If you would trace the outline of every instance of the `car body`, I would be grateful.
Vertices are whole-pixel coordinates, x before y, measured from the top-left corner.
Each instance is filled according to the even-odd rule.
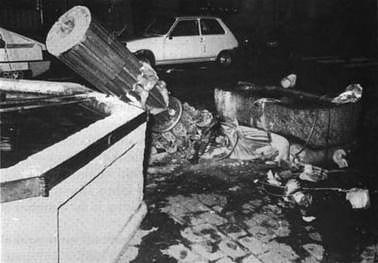
[[[132,40],[125,43],[127,47],[130,51],[135,53],[140,59],[145,60],[154,65],[162,65],[184,63],[216,61],[223,65],[227,65],[231,64],[233,52],[238,46],[238,42],[232,32],[220,18],[211,16],[181,16],[177,17],[158,17],[148,26],[142,38]]]
[[[18,78],[33,77],[40,75],[48,70],[50,66],[50,61],[44,59],[43,53],[46,49],[45,45],[37,41],[0,27],[0,77]]]

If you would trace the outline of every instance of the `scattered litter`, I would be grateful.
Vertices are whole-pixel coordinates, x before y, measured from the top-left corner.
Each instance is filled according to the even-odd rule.
[[[346,168],[348,167],[348,163],[346,159],[345,158],[347,154],[344,149],[339,149],[335,151],[334,152],[332,158],[334,162],[338,165],[339,168]]]
[[[362,96],[363,89],[360,84],[349,84],[343,93],[333,99],[332,102],[337,104],[352,103],[359,101]]]
[[[281,182],[279,181],[278,180],[279,176],[277,174],[273,174],[273,173],[270,169],[267,174],[267,181],[270,185],[277,186],[281,186]]]
[[[303,248],[313,257],[318,261],[322,261],[324,256],[325,251],[324,247],[318,244],[312,243],[307,244],[303,245]]]
[[[285,195],[288,196],[294,193],[295,192],[300,189],[300,183],[295,179],[291,179],[286,183],[285,190]]]
[[[304,221],[309,223],[315,220],[317,218],[313,216],[302,216],[302,218]]]
[[[235,192],[241,189],[241,187],[239,186],[236,186],[228,188],[229,191]]]
[[[286,170],[279,172],[279,174],[280,178],[285,179],[289,179],[293,177],[293,172],[290,170]]]
[[[290,88],[294,87],[296,83],[297,75],[295,74],[289,74],[289,75],[281,79],[281,86],[284,88]]]
[[[327,171],[319,167],[314,166],[310,164],[304,164],[303,171],[299,176],[300,179],[303,180],[312,182],[316,182],[324,180],[328,177],[327,175]]]
[[[319,232],[312,232],[307,235],[311,238],[309,239],[311,239],[318,242],[322,242],[322,237]],[[313,219],[313,220],[317,219],[314,217],[310,217],[315,219]]]
[[[301,206],[308,207],[312,202],[312,196],[310,194],[301,192],[302,191],[296,191],[292,196],[294,200],[297,204]]]
[[[350,189],[346,194],[346,200],[348,200],[351,204],[353,209],[357,209],[368,208],[370,205],[369,191],[366,189],[352,188],[354,189]]]

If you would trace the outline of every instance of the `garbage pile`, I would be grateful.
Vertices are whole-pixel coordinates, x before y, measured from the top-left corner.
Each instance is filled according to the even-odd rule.
[[[253,181],[264,191],[268,194],[280,197],[287,203],[300,208],[302,215],[302,219],[307,222],[311,222],[317,218],[310,214],[308,214],[306,209],[310,207],[314,200],[314,192],[337,192],[345,194],[345,198],[350,204],[352,209],[365,209],[370,207],[370,194],[368,189],[356,188],[326,187],[318,187],[319,183],[326,180],[335,172],[339,172],[339,170],[331,171],[310,164],[296,163],[290,163],[290,167],[287,169],[283,169],[274,172],[271,170],[268,171],[265,178],[257,179]]]
[[[302,158],[303,147],[289,142],[286,138],[275,133],[262,129],[240,125],[237,120],[223,119],[222,121],[214,117],[212,113],[207,110],[198,110],[184,102],[182,116],[179,123],[170,130],[165,132],[152,134],[151,164],[165,165],[180,164],[178,165],[193,164],[207,160],[216,161],[221,161],[225,159],[248,160],[261,160],[268,164],[272,164],[275,168],[267,172],[266,178],[253,181],[269,194],[277,195],[282,198],[285,202],[301,209],[303,221],[310,222],[317,218],[307,213],[306,209],[310,207],[314,200],[314,192],[336,192],[345,194],[345,199],[353,209],[364,209],[370,207],[370,195],[369,190],[361,188],[317,187],[336,172],[344,172],[349,165],[347,158],[348,152],[341,148],[335,149],[332,153],[331,159],[339,169],[329,170],[311,164]],[[333,100],[337,103],[343,104],[349,102],[355,102],[361,98],[362,88],[357,84],[352,84],[339,96]]]
[[[151,154],[150,163],[154,163],[167,164],[167,163],[180,164],[197,162],[199,157],[202,153],[204,148],[208,145],[210,138],[216,124],[216,122],[212,114],[207,110],[198,110],[191,106],[187,103],[183,103],[182,108],[183,106],[182,114],[179,121],[172,128],[162,132],[152,132]]]
[[[178,123],[171,129],[167,131],[159,133],[152,133],[152,144],[151,149],[150,164],[157,164],[161,165],[168,164],[194,164],[202,161],[209,160],[235,159],[240,160],[254,160],[259,159],[278,163],[289,160],[289,142],[282,136],[254,128],[240,125],[235,121],[222,122],[214,117],[208,110],[198,110],[186,103],[183,103],[183,113]]]

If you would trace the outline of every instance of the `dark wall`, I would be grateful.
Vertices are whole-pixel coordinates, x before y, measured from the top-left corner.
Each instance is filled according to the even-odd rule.
[[[78,5],[85,5],[89,7],[96,17],[111,31],[125,30],[130,35],[143,29],[150,18],[157,14],[210,14],[219,16],[225,19],[234,30],[242,30],[254,35],[256,39],[263,39],[272,31],[280,31],[280,34],[296,44],[300,48],[305,49],[309,46],[316,47],[323,52],[360,53],[373,52],[377,50],[378,35],[377,30],[377,0],[240,0],[0,0],[0,26],[28,35],[41,35],[41,39],[60,15],[73,6]]]
[[[0,0],[0,26],[5,28],[40,40],[44,40],[46,34],[58,17],[73,6],[80,5],[84,5],[88,7],[97,19],[101,21],[110,31],[122,29],[126,23],[129,30],[133,31],[131,0],[50,0]]]
[[[9,30],[13,30],[22,33],[36,34],[40,31],[41,27],[41,13],[39,8],[38,1],[22,0],[15,1],[9,0],[0,0],[0,26],[5,28]]]

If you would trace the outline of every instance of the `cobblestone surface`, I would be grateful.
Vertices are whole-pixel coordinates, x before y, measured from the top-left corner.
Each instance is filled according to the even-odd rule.
[[[317,230],[315,225],[309,225],[301,220],[300,213],[294,218],[285,212],[285,205],[280,198],[273,198],[244,183],[236,186],[228,183],[213,189],[213,181],[201,181],[201,178],[197,178],[188,189],[177,190],[177,185],[169,186],[175,191],[169,191],[158,200],[152,199],[149,205],[148,224],[141,227],[150,231],[139,230],[132,241],[129,249],[121,259],[119,263],[134,262],[184,262],[191,263],[208,262],[225,263],[229,262],[250,263],[304,262],[309,263],[324,262],[326,251],[323,243],[324,237]],[[361,258],[361,262],[373,263],[376,256],[377,249],[374,245],[366,248]],[[153,194],[160,193],[164,190],[159,189]],[[345,262],[329,260],[325,262]],[[139,255],[135,254],[139,248]],[[232,191],[226,190],[232,187]]]
[[[255,213],[239,221],[231,223],[229,221],[230,214],[221,213],[211,207],[215,206],[226,205],[225,199],[218,195],[208,194],[192,195],[186,196],[180,195],[166,198],[166,204],[160,211],[167,214],[174,220],[184,228],[179,232],[183,241],[179,244],[172,245],[162,251],[163,254],[175,259],[179,262],[191,262],[195,263],[200,262],[264,262],[293,262],[299,258],[290,246],[276,241],[275,237],[288,235],[290,231],[289,223],[276,214],[274,218],[262,213]],[[310,254],[306,257],[307,262],[319,262],[322,258],[321,252],[325,251],[320,245],[312,244],[307,244],[304,248]],[[243,211],[246,209],[254,211],[258,207],[263,206],[262,201],[255,201],[246,203],[243,207]],[[283,232],[284,234],[278,235],[273,231]],[[135,250],[129,250],[134,254]]]

